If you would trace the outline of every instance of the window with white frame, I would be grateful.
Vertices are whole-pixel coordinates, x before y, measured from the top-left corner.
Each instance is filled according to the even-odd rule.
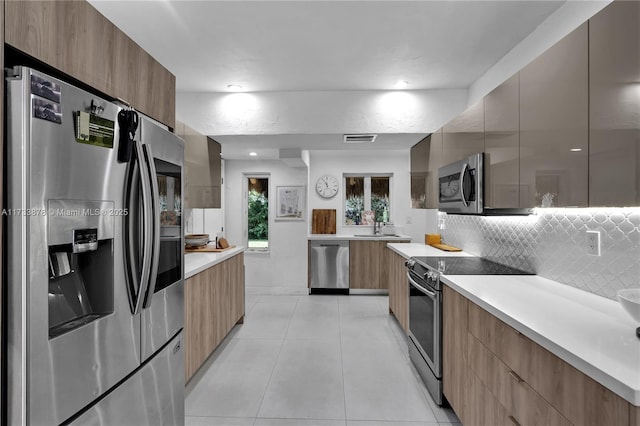
[[[372,225],[374,221],[383,222],[387,222],[391,221],[391,190],[392,174],[344,174],[344,225]]]

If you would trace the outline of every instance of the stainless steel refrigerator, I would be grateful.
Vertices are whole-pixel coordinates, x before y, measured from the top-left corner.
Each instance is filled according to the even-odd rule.
[[[182,207],[184,142],[153,120],[33,69],[20,67],[7,80],[7,109],[6,198],[5,211],[7,271],[6,325],[7,423],[13,425],[89,424],[94,425],[178,425],[184,423],[183,279],[184,275]]]

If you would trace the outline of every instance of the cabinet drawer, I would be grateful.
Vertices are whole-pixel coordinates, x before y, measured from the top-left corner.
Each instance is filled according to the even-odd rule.
[[[493,354],[477,339],[468,333],[468,355],[469,365],[474,374],[479,378],[505,409],[513,424],[530,425],[541,425],[570,426],[571,422],[565,418],[549,403],[529,386],[526,382],[510,369]]]
[[[526,382],[530,387],[547,401],[572,423],[578,425],[602,425],[607,424],[624,425],[629,424],[629,403],[620,397],[503,322],[474,303],[469,303],[468,314],[469,332],[512,371]]]
[[[468,394],[467,402],[464,407],[462,420],[465,425],[480,426],[484,425],[489,426],[515,426],[516,424],[509,417],[507,410],[487,388],[479,377],[474,374],[468,374],[466,380],[466,387]]]

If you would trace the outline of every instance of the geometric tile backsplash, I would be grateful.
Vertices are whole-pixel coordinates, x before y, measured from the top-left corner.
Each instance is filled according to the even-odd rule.
[[[615,300],[617,290],[625,288],[640,288],[640,208],[578,208],[572,209],[536,209],[533,216],[505,216],[501,217],[439,214],[439,230],[445,243],[460,247],[472,254],[489,258],[497,262],[536,273],[541,276]],[[601,256],[587,255],[585,247],[587,230],[600,231],[601,247]]]

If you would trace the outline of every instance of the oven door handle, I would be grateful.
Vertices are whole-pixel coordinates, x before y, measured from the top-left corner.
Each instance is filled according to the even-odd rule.
[[[407,272],[407,277],[411,285],[413,286],[420,291],[433,299],[437,297],[436,293],[427,289],[416,282],[411,276],[409,272]]]

